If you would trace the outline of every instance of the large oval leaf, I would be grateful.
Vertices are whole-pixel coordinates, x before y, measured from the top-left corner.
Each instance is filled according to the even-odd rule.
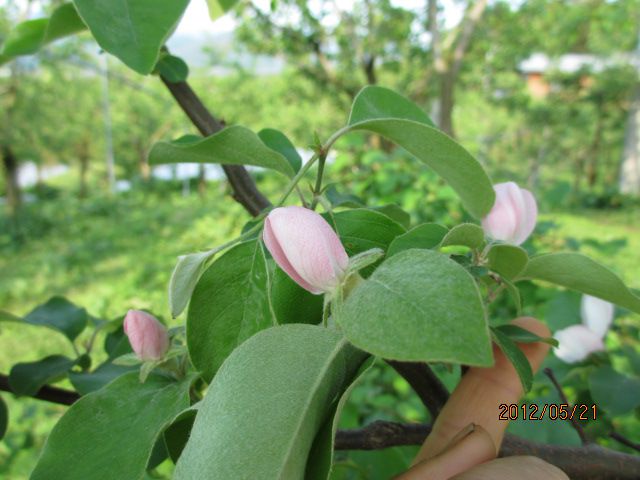
[[[152,374],[145,383],[139,383],[137,371],[120,377],[100,390],[84,396],[70,407],[53,429],[45,445],[41,456],[31,476],[31,480],[85,480],[142,479],[153,448],[162,431],[172,422],[173,418],[190,405],[188,393],[190,381],[186,380],[178,383],[167,377]]]
[[[417,226],[410,230],[406,233],[395,238],[389,247],[387,254],[388,258],[402,251],[414,248],[427,249],[431,249],[438,246],[449,230],[440,224],[432,223],[426,223]]]
[[[445,179],[458,194],[467,210],[479,219],[489,212],[495,200],[495,195],[490,179],[478,161],[465,149],[451,138],[439,130],[428,124],[428,117],[407,99],[380,87],[367,87],[354,99],[347,131],[358,130],[365,130],[382,135],[402,147]]]
[[[228,355],[242,342],[257,332],[276,323],[270,311],[268,295],[268,277],[265,257],[261,244],[257,239],[239,244],[226,252],[205,271],[195,287],[189,305],[187,317],[187,339],[189,354],[195,367],[201,371],[205,379],[210,380]]]
[[[271,328],[259,333],[244,343],[231,354],[217,373],[198,412],[191,436],[178,462],[174,476],[175,480],[191,480],[197,478],[303,480],[309,453],[316,436],[363,363],[367,355],[351,346],[340,333],[317,326],[292,324]]]
[[[372,85],[363,88],[357,95],[354,100],[348,120],[348,125],[354,125],[364,121],[380,118],[399,118],[411,120],[435,127],[434,123],[426,113],[414,103],[405,97],[388,88]]]
[[[158,59],[160,50],[177,25],[190,0],[112,0],[106,1],[84,0],[73,0],[78,12],[100,46],[106,51],[117,57],[132,69],[142,74],[151,73]]]
[[[349,296],[340,312],[338,319],[347,338],[357,347],[384,358],[407,361],[442,361],[484,366],[491,365],[493,360],[490,337],[483,304],[477,285],[469,273],[463,268],[443,254],[429,250],[412,249],[401,252],[386,260],[374,273]]]
[[[62,297],[54,296],[45,303],[37,307],[24,317],[24,321],[30,324],[44,326],[58,331],[64,334],[68,339],[72,341],[83,331],[87,324],[88,318],[87,311],[83,308],[79,307]]]
[[[519,276],[518,280],[533,279],[546,281],[612,302],[640,314],[640,297],[634,295],[616,275],[608,269],[587,257],[577,253],[552,253],[531,258],[523,272]]]
[[[22,395],[31,396],[38,392],[42,386],[60,379],[65,376],[70,369],[76,364],[76,361],[62,355],[51,355],[38,361],[32,362],[18,363],[13,366],[10,372],[9,381],[11,388],[16,395]]]
[[[217,133],[205,138],[184,138],[171,142],[158,142],[152,148],[149,154],[149,160],[150,164],[191,162],[196,163],[210,163],[258,166],[275,170],[290,177],[295,175],[294,169],[283,155],[265,145],[261,139],[252,131],[239,125],[235,125],[226,128]]]

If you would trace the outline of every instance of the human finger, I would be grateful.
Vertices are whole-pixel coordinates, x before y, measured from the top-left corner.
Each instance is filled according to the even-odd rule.
[[[463,377],[434,423],[432,431],[421,448],[413,464],[437,456],[461,429],[471,423],[481,426],[489,433],[498,451],[501,444],[508,421],[499,420],[499,405],[517,403],[523,393],[519,378],[514,368],[498,347],[494,346],[495,365],[489,368],[472,367]],[[549,349],[549,345],[537,341],[537,343],[521,344],[519,346],[529,361],[534,372],[539,368]],[[521,317],[511,323],[543,337],[550,337],[550,331],[542,322],[530,317]]]

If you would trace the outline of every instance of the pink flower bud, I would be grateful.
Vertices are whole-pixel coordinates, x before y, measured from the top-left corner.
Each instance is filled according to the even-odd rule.
[[[582,323],[601,338],[605,336],[612,322],[614,314],[614,307],[611,303],[589,295],[583,295],[581,303],[581,313]]]
[[[559,346],[554,350],[555,355],[566,363],[575,363],[584,360],[592,353],[599,351],[603,351],[605,347],[601,337],[583,325],[573,325],[555,333],[554,338],[559,342]]]
[[[528,190],[520,188],[515,182],[507,182],[493,185],[496,193],[496,199],[492,209],[482,221],[482,225],[487,235],[496,240],[500,240],[515,245],[519,245],[525,241],[533,231],[537,220],[537,205],[534,197]]]
[[[167,329],[155,317],[143,311],[133,310],[129,310],[125,317],[123,327],[125,332],[134,351],[139,358],[144,361],[161,359],[166,353],[169,347],[169,339]]]
[[[332,292],[341,282],[349,262],[348,256],[337,235],[321,215],[311,210],[294,206],[273,209],[265,220],[263,236],[264,243],[278,265],[296,282],[305,289],[315,294]]]

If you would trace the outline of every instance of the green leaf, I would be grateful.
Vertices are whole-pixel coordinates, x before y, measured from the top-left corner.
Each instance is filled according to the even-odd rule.
[[[485,366],[491,365],[493,360],[489,333],[483,303],[476,283],[468,272],[445,255],[429,250],[410,249],[399,253],[383,262],[369,279],[356,288],[347,299],[338,318],[346,337],[357,347],[384,358],[407,361],[440,361]]]
[[[335,208],[339,207],[358,208],[364,207],[365,205],[364,201],[358,197],[352,194],[348,193],[342,193],[337,190],[335,184],[330,184],[326,189],[325,194],[331,205]]]
[[[18,24],[10,31],[4,43],[2,53],[8,56],[13,57],[21,55],[29,55],[38,51],[43,42],[47,26],[49,21],[46,17],[41,19],[29,20]]]
[[[279,324],[297,323],[314,324],[319,324],[322,320],[323,306],[323,296],[312,294],[301,287],[287,275],[284,271],[279,268],[275,268],[270,292],[272,305],[274,313]]]
[[[489,267],[493,271],[510,280],[516,278],[525,268],[528,262],[528,256],[526,251],[518,246],[503,244],[496,244],[491,247],[487,255]]]
[[[497,328],[492,328],[492,335],[495,342],[502,351],[506,357],[513,365],[521,381],[524,391],[527,392],[531,389],[533,381],[533,374],[530,363],[522,351],[510,337]]]
[[[355,349],[337,332],[317,326],[292,324],[271,328],[261,332],[240,345],[227,359],[213,380],[198,412],[191,436],[177,464],[174,475],[175,480],[202,478],[247,479],[303,479],[309,454],[318,432],[328,419],[334,405],[352,381],[366,357],[364,353]]]
[[[485,243],[484,230],[478,225],[467,223],[454,226],[442,239],[441,246],[466,246],[472,249],[478,249]]]
[[[589,387],[594,402],[598,405],[598,409],[602,409],[612,415],[621,415],[629,412],[640,405],[640,378],[626,376],[614,370],[609,366],[603,366],[593,371],[589,376]]]
[[[7,406],[0,395],[0,441],[4,438],[7,430],[9,418],[9,414]]]
[[[189,69],[187,64],[179,57],[171,55],[162,55],[156,66],[158,73],[165,79],[171,83],[178,83],[186,80],[189,74]]]
[[[228,127],[213,135],[194,141],[187,141],[181,140],[170,142],[158,142],[152,148],[149,154],[149,160],[151,164],[188,162],[197,163],[212,163],[242,165],[252,165],[272,169],[291,177],[296,174],[292,167],[284,156],[265,145],[261,139],[252,131],[244,127],[236,125]]]
[[[389,204],[382,206],[376,207],[372,207],[371,209],[378,212],[382,213],[401,225],[406,229],[409,229],[411,221],[410,214],[405,211],[397,205],[393,204]]]
[[[82,21],[76,9],[72,3],[66,3],[55,9],[52,14],[49,20],[44,37],[44,44],[48,43],[84,30],[87,28],[85,24]]]
[[[414,103],[405,97],[387,88],[376,86],[366,86],[356,96],[353,103],[348,121],[348,125],[355,125],[361,122],[376,119],[383,119],[394,118],[410,120],[435,127],[434,123],[425,112]]]
[[[169,305],[172,318],[176,318],[186,307],[201,276],[205,269],[207,262],[215,253],[210,252],[197,253],[180,256],[171,276],[169,286]]]
[[[268,147],[284,156],[288,161],[294,172],[298,172],[302,165],[302,159],[295,147],[285,134],[275,129],[267,128],[258,132],[258,135],[263,142]]]
[[[223,15],[234,7],[238,0],[206,0],[209,8],[209,14],[212,20],[215,20]]]
[[[494,331],[498,331],[506,336],[511,340],[518,343],[532,343],[539,342],[546,343],[553,346],[558,346],[558,341],[551,337],[547,338],[541,337],[519,326],[511,324],[505,324],[493,328]]]
[[[68,376],[71,383],[78,393],[84,395],[100,389],[117,378],[138,368],[116,365],[109,362],[99,366],[92,372],[87,373],[69,372]]]
[[[329,414],[324,424],[316,436],[310,452],[306,468],[305,476],[305,480],[326,480],[329,476],[331,472],[333,463],[335,438],[343,408],[347,402],[352,391],[362,377],[371,367],[375,362],[375,358],[371,357],[363,363],[354,379],[339,399]]]
[[[161,433],[181,411],[189,406],[188,393],[191,379],[176,382],[168,377],[153,375],[143,384],[139,383],[137,372],[132,372],[120,377],[100,390],[82,397],[72,405],[54,427],[45,445],[41,456],[31,476],[32,480],[64,479],[69,480],[87,480],[139,479],[143,477],[152,450]]]
[[[390,245],[387,254],[388,258],[402,251],[414,248],[425,249],[431,249],[439,246],[442,240],[448,232],[447,228],[439,224],[433,223],[426,223],[417,226],[410,230],[406,233],[395,238]]]
[[[191,407],[183,412],[175,418],[173,422],[164,432],[164,440],[167,451],[174,464],[177,462],[189,438],[197,412],[197,408]]]
[[[86,28],[84,24],[79,17],[73,5],[69,3],[62,5],[54,10],[50,18],[44,18],[25,21],[15,26],[9,33],[4,43],[3,47],[2,54],[11,57],[34,54],[46,44],[56,40],[73,34],[83,30]]]
[[[538,256],[531,258],[526,268],[519,276],[517,280],[533,279],[546,281],[599,298],[617,304],[634,312],[640,313],[640,297],[633,294],[615,274],[605,267],[587,257],[577,253],[553,253]]]
[[[398,236],[406,232],[405,228],[382,213],[367,209],[354,209],[336,213],[333,217],[337,231],[347,252],[350,256],[375,248],[379,248],[386,251],[390,243]]]
[[[55,381],[65,376],[68,371],[76,364],[76,361],[61,355],[52,355],[35,362],[18,363],[13,366],[9,375],[9,384],[14,393],[19,396],[32,396],[39,391],[42,386]]]
[[[24,321],[30,324],[48,327],[61,332],[72,342],[83,330],[87,326],[88,315],[85,309],[77,306],[62,297],[54,296],[44,304],[37,307],[24,317]]]
[[[189,306],[187,318],[187,340],[190,358],[197,369],[202,372],[204,378],[209,381],[225,359],[238,345],[259,331],[274,324],[274,320],[270,311],[268,295],[268,277],[265,256],[259,240],[252,240],[240,244],[226,252],[206,270],[195,287]]]
[[[116,56],[128,66],[139,73],[146,74],[151,73],[158,60],[161,48],[177,26],[190,0],[114,0],[106,1],[84,0],[73,0],[81,17],[102,49]]]
[[[510,297],[513,303],[516,308],[516,312],[517,316],[520,316],[522,312],[522,304],[520,292],[518,288],[509,280],[502,278],[502,281],[506,287],[506,290]]]
[[[478,161],[460,145],[444,133],[430,125],[427,115],[408,100],[386,89],[379,87],[365,87],[355,99],[350,116],[348,126],[343,132],[358,130],[364,130],[382,135],[402,147],[445,179],[458,194],[467,210],[478,219],[485,216],[494,205],[495,195],[491,181]]]

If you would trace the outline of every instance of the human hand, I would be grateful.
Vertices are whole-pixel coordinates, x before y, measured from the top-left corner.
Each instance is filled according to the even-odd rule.
[[[494,347],[495,366],[488,368],[471,368],[463,377],[434,423],[432,431],[423,444],[410,470],[398,476],[395,480],[514,480],[568,480],[567,476],[556,467],[538,458],[530,456],[518,456],[496,459],[508,422],[498,419],[499,405],[517,403],[523,393],[519,378],[512,365],[498,348]],[[523,353],[527,356],[534,372],[538,370],[550,347],[544,343],[520,344]],[[549,329],[535,318],[523,317],[511,322],[542,337],[550,336]]]

